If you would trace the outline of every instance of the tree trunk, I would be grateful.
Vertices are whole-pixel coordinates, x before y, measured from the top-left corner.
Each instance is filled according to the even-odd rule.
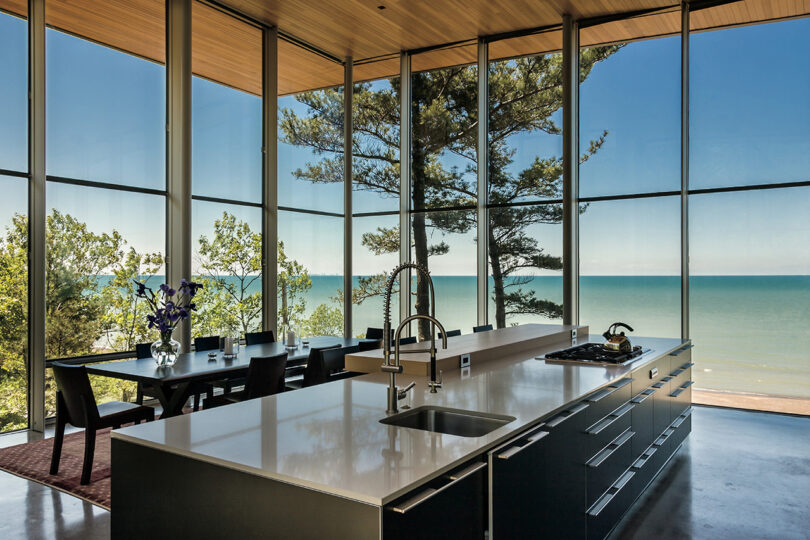
[[[504,277],[501,269],[499,247],[490,227],[488,242],[489,246],[489,254],[491,270],[493,281],[493,287],[495,306],[495,319],[497,328],[503,328],[506,326],[505,315],[505,304]]]
[[[282,283],[282,303],[281,307],[282,321],[282,328],[285,328],[289,326],[288,314],[288,310],[287,306],[288,302],[287,296],[287,285]],[[281,334],[281,329],[277,329],[280,336]]]
[[[412,171],[412,197],[414,209],[423,209],[425,205],[425,153],[418,139],[413,146]],[[412,225],[415,262],[428,270],[428,245],[426,230],[425,212],[412,213]],[[415,307],[416,313],[426,315],[430,313],[430,299],[428,282],[423,276],[418,274]],[[418,322],[418,335],[420,340],[428,339],[431,333],[429,322],[423,319]]]

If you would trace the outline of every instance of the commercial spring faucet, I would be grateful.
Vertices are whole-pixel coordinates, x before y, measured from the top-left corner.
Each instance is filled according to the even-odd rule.
[[[441,377],[437,380],[436,375],[436,358],[435,331],[438,326],[442,338],[443,348],[447,349],[447,336],[443,326],[435,317],[435,299],[434,286],[429,273],[423,266],[413,263],[403,263],[396,267],[392,272],[386,287],[384,308],[385,314],[383,333],[383,346],[384,362],[380,370],[389,373],[389,386],[387,392],[387,414],[394,414],[398,412],[398,400],[404,398],[408,390],[414,386],[413,382],[401,391],[396,387],[396,374],[403,372],[399,357],[400,353],[430,353],[430,375],[431,379],[428,384],[431,393],[435,393],[442,386]],[[390,310],[390,303],[394,281],[400,273],[408,268],[412,268],[416,270],[429,282],[431,315],[416,314],[408,317],[400,323],[395,333],[393,364],[391,362],[391,340],[392,336]],[[399,337],[403,328],[413,321],[423,319],[431,322],[431,337],[429,349],[424,349],[400,351]],[[408,285],[402,282],[400,286],[404,287]]]

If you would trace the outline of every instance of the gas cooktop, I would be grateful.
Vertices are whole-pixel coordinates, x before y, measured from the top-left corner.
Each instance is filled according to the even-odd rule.
[[[650,349],[643,350],[641,346],[634,346],[631,352],[621,352],[606,350],[603,345],[599,343],[584,343],[584,344],[569,348],[547,353],[544,358],[547,360],[552,360],[598,364],[622,364],[638,357]]]

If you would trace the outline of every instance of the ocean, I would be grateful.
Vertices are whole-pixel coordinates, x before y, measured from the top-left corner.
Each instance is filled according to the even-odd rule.
[[[693,357],[696,363],[693,372],[697,388],[810,398],[810,276],[692,276],[690,282],[691,336],[694,344]],[[580,281],[580,321],[590,326],[592,334],[601,334],[612,322],[622,321],[636,329],[630,336],[675,337],[680,335],[680,278],[676,276],[581,276]],[[474,276],[434,276],[438,317],[447,330],[459,328],[467,334],[476,323],[476,280]],[[343,282],[342,276],[311,276],[313,285],[307,296],[307,315],[320,303],[330,303]],[[372,298],[355,307],[353,317],[353,335],[361,335],[368,326],[381,327],[383,318],[382,298]],[[538,276],[522,287],[524,291],[533,290],[537,297],[561,303],[562,299],[562,278],[558,276]],[[561,322],[536,316],[521,315],[507,318],[507,324]],[[399,298],[394,298],[392,309],[396,317]],[[490,302],[490,313],[494,315],[494,305]]]

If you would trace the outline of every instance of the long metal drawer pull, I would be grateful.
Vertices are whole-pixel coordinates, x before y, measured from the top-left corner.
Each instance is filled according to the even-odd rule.
[[[622,388],[630,383],[634,380],[631,378],[624,378],[597,392],[586,398],[587,401],[592,402],[597,402],[613,393],[617,390]]]
[[[694,382],[690,380],[686,382],[670,394],[670,397],[677,397],[692,385]]]
[[[481,462],[464,469],[455,474],[446,476],[452,481],[438,488],[430,488],[408,500],[401,506],[392,507],[393,512],[404,514],[455,484],[484,468],[487,466],[487,462]]]
[[[635,473],[633,471],[627,470],[614,484],[614,486],[617,490],[621,490],[629,481]]]
[[[507,460],[525,450],[548,435],[549,432],[545,431],[539,431],[528,438],[528,442],[522,446],[512,446],[507,450],[499,454],[497,458]]]
[[[694,345],[690,344],[686,346],[669,353],[669,356],[678,356],[684,352],[694,347]]]
[[[591,435],[596,435],[600,433],[635,407],[635,403],[627,402],[604,418],[589,428],[588,427],[587,433]],[[599,426],[595,428],[594,426]]]
[[[610,502],[613,498],[632,478],[635,474],[635,472],[628,470],[610,487],[587,512],[588,515],[592,517],[597,517],[601,512]]]
[[[692,412],[692,408],[690,407],[680,414],[672,424],[673,427],[677,428],[690,416]]]
[[[637,470],[642,468],[648,463],[650,458],[654,455],[658,448],[653,447],[649,447],[634,463],[632,467]]]
[[[662,388],[665,384],[665,382],[658,382],[652,385],[652,386],[657,389],[658,389]]]
[[[655,393],[656,389],[654,388],[648,388],[637,395],[631,399],[631,402],[637,404],[641,403],[649,397]]]
[[[670,376],[675,377],[679,376],[685,370],[682,368],[678,368],[670,374]]]
[[[546,422],[546,427],[553,428],[558,426],[575,415],[587,409],[589,405],[585,403],[580,403],[576,405],[576,406],[569,410],[567,415],[561,414],[557,416]]]
[[[587,463],[588,467],[597,468],[605,461],[617,450],[634,436],[636,434],[629,429],[620,435],[609,444]]]
[[[689,362],[680,367],[682,368],[680,369],[684,369],[684,370],[694,366],[696,364],[693,362]]]

